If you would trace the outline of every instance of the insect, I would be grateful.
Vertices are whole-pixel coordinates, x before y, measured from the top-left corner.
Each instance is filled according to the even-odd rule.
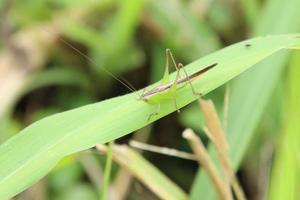
[[[171,49],[166,49],[166,62],[165,71],[160,85],[148,91],[144,90],[142,94],[139,96],[138,100],[141,100],[152,105],[157,105],[156,111],[148,116],[148,121],[155,115],[159,114],[160,108],[162,102],[168,100],[173,100],[176,108],[177,112],[180,112],[177,105],[176,100],[176,95],[178,87],[182,87],[186,84],[189,84],[194,95],[201,97],[201,93],[197,93],[194,89],[191,81],[195,78],[199,77],[199,76],[217,65],[217,63],[212,64],[190,75],[189,76],[181,63],[177,64],[170,50]],[[101,68],[104,72],[108,74],[114,78],[119,82],[130,90],[130,91],[134,92],[136,91],[133,86],[126,81],[119,77],[114,75],[105,68]],[[60,38],[61,41],[73,49],[79,54],[95,65],[97,65],[97,63],[78,49],[64,39]],[[169,78],[169,66],[170,60],[171,60],[176,70],[176,75],[175,79],[172,83]],[[180,77],[180,73],[181,69],[185,75],[184,77]]]
[[[165,71],[160,85],[148,91],[144,91],[142,95],[140,95],[139,99],[144,101],[152,105],[157,105],[156,111],[153,113],[148,117],[148,121],[154,116],[158,114],[159,114],[160,109],[161,105],[161,102],[168,100],[173,100],[177,112],[180,112],[177,105],[176,99],[176,95],[178,88],[178,87],[182,87],[186,85],[184,84],[189,84],[194,95],[200,96],[201,98],[201,93],[197,93],[193,87],[192,82],[191,82],[194,78],[199,77],[199,76],[217,65],[217,63],[212,64],[190,75],[188,75],[184,68],[182,64],[180,63],[177,64],[170,50],[171,49],[166,49],[166,62]],[[169,74],[169,68],[170,58],[176,70],[176,76],[174,81],[170,83]],[[182,69],[185,75],[185,76],[181,78],[180,76],[180,72]]]

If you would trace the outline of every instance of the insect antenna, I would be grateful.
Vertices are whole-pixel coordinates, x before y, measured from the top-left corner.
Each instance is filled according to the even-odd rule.
[[[122,78],[115,75],[109,71],[105,68],[104,67],[100,67],[100,69],[104,71],[106,73],[111,76],[124,86],[132,92],[138,91],[128,82],[128,81]],[[90,62],[96,66],[98,66],[96,62],[88,56],[75,47],[71,44],[62,38],[59,38],[62,42],[74,50],[79,54],[89,61]]]
[[[126,80],[119,76],[115,75],[104,67],[99,67],[101,70],[115,79],[121,84],[131,91],[131,92],[135,92],[137,91],[133,85],[131,84]],[[78,49],[70,43],[64,39],[59,36],[58,35],[58,40],[59,40],[64,43],[64,44],[68,46],[80,55],[82,56],[91,63],[96,66],[99,66],[98,63]],[[43,29],[47,34],[51,34],[49,30]]]

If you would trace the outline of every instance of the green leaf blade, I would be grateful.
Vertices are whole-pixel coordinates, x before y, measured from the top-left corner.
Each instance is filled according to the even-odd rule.
[[[54,115],[43,119],[29,126],[23,130],[17,135],[4,143],[0,147],[0,199],[6,199],[11,197],[33,184],[48,172],[60,159],[69,154],[90,148],[100,143],[105,143],[123,136],[132,132],[176,110],[172,101],[162,102],[160,113],[149,121],[147,119],[149,115],[155,111],[155,107],[137,99],[137,92],[126,95],[106,100]],[[281,35],[277,36],[272,36],[256,38],[230,46],[194,62],[186,66],[186,70],[190,74],[198,71],[210,64],[217,62],[217,66],[193,81],[194,88],[204,94],[209,92],[220,86],[249,68],[256,63],[276,52],[282,49],[294,47],[295,45],[300,46],[300,39],[299,35]],[[180,108],[190,103],[199,97],[194,96],[188,85],[177,90],[177,103]],[[244,47],[247,43],[252,43],[251,50]],[[175,73],[170,75],[171,80],[174,80]],[[159,85],[159,82],[153,85]]]
[[[281,52],[280,54],[277,54],[270,59],[264,61],[258,64],[255,68],[238,78],[233,85],[228,112],[228,123],[227,128],[228,138],[230,146],[234,146],[238,145],[239,150],[232,152],[231,157],[235,169],[238,167],[245,152],[256,127],[271,96],[273,89],[275,88],[288,57],[289,53],[285,52]],[[269,0],[261,11],[261,16],[256,23],[254,31],[254,35],[264,35],[268,33],[276,33],[299,32],[300,16],[298,10],[300,2],[296,0],[290,0],[283,4],[281,0]],[[191,192],[191,199],[197,199],[201,193],[207,200],[215,200],[217,198],[208,178],[203,172],[199,172],[197,176]],[[274,23],[274,16],[279,16],[281,17],[276,17],[276,23]]]

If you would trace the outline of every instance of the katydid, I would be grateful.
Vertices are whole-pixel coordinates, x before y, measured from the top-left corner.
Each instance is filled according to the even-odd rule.
[[[144,90],[142,94],[140,95],[138,99],[146,102],[152,105],[157,105],[156,111],[149,116],[147,120],[150,120],[152,116],[159,114],[161,102],[169,100],[173,100],[174,101],[177,112],[180,112],[177,106],[176,99],[176,94],[178,89],[178,86],[182,87],[186,84],[189,84],[194,95],[201,97],[201,93],[197,93],[194,88],[191,81],[195,78],[199,77],[199,76],[217,65],[217,63],[214,63],[190,75],[188,75],[181,63],[177,64],[170,50],[171,49],[166,49],[166,62],[165,71],[160,85],[148,91]],[[130,90],[130,91],[135,92],[134,87],[125,80],[113,74],[105,68],[103,67],[99,69],[101,69],[106,73],[114,78],[119,82]],[[70,47],[82,56],[95,65],[98,64],[88,56],[75,47],[64,39],[60,38],[61,41]],[[176,70],[176,76],[174,81],[170,82],[169,75],[169,66],[170,58]],[[182,69],[186,77],[180,78],[180,70]]]
[[[201,93],[197,93],[193,87],[191,80],[199,76],[213,67],[217,65],[217,63],[212,64],[190,75],[188,75],[183,66],[181,63],[177,64],[170,50],[171,49],[166,49],[166,62],[165,71],[160,85],[148,91],[144,91],[142,95],[140,95],[139,100],[142,100],[152,105],[157,105],[156,111],[149,116],[147,120],[150,120],[152,116],[159,114],[161,102],[169,100],[173,100],[176,108],[177,112],[181,112],[180,111],[177,106],[176,99],[176,95],[178,88],[179,85],[184,84],[189,84],[194,95],[202,96]],[[169,74],[169,64],[170,58],[176,70],[176,76],[174,81],[170,83]],[[184,72],[186,77],[181,78],[180,76],[180,72],[181,68]]]

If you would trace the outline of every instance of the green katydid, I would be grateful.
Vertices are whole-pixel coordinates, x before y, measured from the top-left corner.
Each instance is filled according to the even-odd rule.
[[[148,91],[144,89],[142,94],[139,96],[138,100],[141,100],[152,105],[157,105],[156,111],[148,116],[148,122],[152,116],[159,114],[160,106],[163,101],[172,100],[174,101],[176,110],[179,112],[176,102],[176,94],[178,89],[188,83],[189,84],[194,95],[201,97],[201,93],[198,93],[194,90],[191,80],[199,76],[213,67],[217,65],[217,63],[212,64],[190,75],[188,75],[181,63],[177,64],[170,50],[171,49],[166,49],[166,62],[165,71],[160,85]],[[126,81],[108,71],[106,68],[102,67],[101,69],[108,74],[114,78],[123,85],[133,92],[136,91],[133,86]],[[61,38],[60,39],[61,41],[70,47],[89,61],[95,65],[97,65],[97,63],[85,54],[68,42]],[[169,68],[170,58],[176,70],[176,76],[174,81],[170,81],[169,76]],[[180,78],[180,72],[181,68],[184,72],[186,77]]]
[[[181,63],[177,64],[170,50],[171,49],[166,49],[166,62],[165,71],[160,85],[148,91],[144,90],[142,95],[140,95],[139,100],[142,100],[152,105],[157,105],[156,111],[149,116],[147,120],[150,120],[152,116],[159,114],[161,102],[169,100],[173,100],[176,108],[177,112],[181,112],[180,111],[177,106],[176,99],[176,95],[178,88],[181,84],[185,84],[181,87],[188,83],[189,84],[194,95],[202,96],[201,93],[197,93],[193,87],[191,80],[199,76],[208,70],[217,65],[217,63],[212,64],[190,75],[188,75],[183,66]],[[176,70],[176,75],[175,80],[171,82],[169,76],[169,68],[170,58]],[[184,72],[186,77],[181,78],[180,76],[180,72],[181,68]]]

